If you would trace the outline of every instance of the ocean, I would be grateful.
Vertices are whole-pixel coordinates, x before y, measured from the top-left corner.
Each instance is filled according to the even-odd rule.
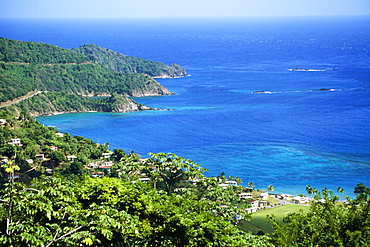
[[[206,175],[214,176],[224,172],[228,175],[241,177],[244,186],[252,181],[258,189],[266,189],[271,183],[277,193],[304,194],[306,185],[320,189],[325,187],[335,191],[339,185],[346,191],[345,195],[353,196],[353,189],[359,182],[370,186],[370,16],[343,16],[337,17],[236,18],[222,19],[139,19],[0,19],[0,37],[47,43],[70,49],[87,44],[96,44],[128,55],[171,64],[175,62],[184,67],[191,76],[174,79],[157,79],[176,95],[169,96],[134,98],[139,102],[151,107],[168,109],[172,111],[146,111],[122,114],[102,113],[90,113],[68,114],[36,118],[41,123],[75,135],[84,136],[100,143],[109,143],[111,149],[120,148],[128,152],[132,150],[147,158],[149,152],[169,152],[191,160],[210,170]]]

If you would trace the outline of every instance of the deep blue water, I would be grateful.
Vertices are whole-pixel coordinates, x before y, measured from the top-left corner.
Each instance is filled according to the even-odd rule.
[[[67,48],[93,43],[129,55],[169,64],[175,62],[183,66],[191,76],[185,78],[157,80],[176,94],[172,96],[137,98],[138,102],[157,108],[171,108],[173,111],[149,111],[124,114],[91,113],[81,114],[69,114],[38,118],[41,123],[75,135],[81,135],[102,143],[108,142],[112,148],[121,148],[128,152],[133,150],[144,156],[151,152],[171,152],[194,161],[209,169],[209,175],[217,175],[223,171],[228,175],[239,176],[246,184],[251,181],[259,188],[266,188],[271,183],[279,193],[303,193],[307,184],[319,189],[326,187],[334,190],[341,185],[351,197],[354,186],[361,182],[370,187],[370,17],[359,17],[271,18],[235,19],[178,19],[150,20],[141,19],[85,20],[0,19],[0,36],[7,38],[48,43]],[[289,71],[293,68],[315,69],[320,71]],[[270,93],[252,93],[256,91],[265,91]],[[324,88],[332,91],[316,91]]]

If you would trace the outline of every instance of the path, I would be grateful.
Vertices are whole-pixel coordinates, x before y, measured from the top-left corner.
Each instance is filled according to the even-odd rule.
[[[42,93],[42,91],[31,91],[26,94],[17,98],[5,102],[1,102],[0,104],[0,108],[12,105],[13,104],[19,103],[21,101],[32,97],[40,93]]]

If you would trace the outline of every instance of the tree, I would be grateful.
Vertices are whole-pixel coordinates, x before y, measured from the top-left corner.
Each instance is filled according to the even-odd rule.
[[[269,185],[268,187],[268,191],[272,191],[270,192],[274,191],[274,189],[273,185]]]
[[[303,211],[298,213],[290,214],[283,219],[283,223],[279,223],[273,216],[269,216],[274,228],[274,232],[272,238],[273,243],[277,246],[340,246],[357,247],[370,245],[370,202],[365,196],[365,194],[360,194],[353,200],[347,197],[347,203],[342,203],[338,202],[339,197],[334,195],[333,192],[325,188],[320,192],[314,192],[314,199],[311,203],[309,213],[303,213]],[[312,192],[314,189],[308,187]]]
[[[58,163],[62,162],[66,160],[66,157],[63,152],[59,151],[53,151],[49,153],[49,157],[52,158],[50,159]]]
[[[365,196],[366,196],[370,195],[370,188],[367,188],[363,183],[359,183],[354,189],[354,193],[357,194],[365,194]]]
[[[151,157],[145,160],[142,164],[142,171],[154,182],[164,182],[164,190],[169,194],[173,193],[176,187],[181,181],[185,179],[187,180],[200,179],[204,178],[204,172],[209,170],[204,168],[190,160],[180,157],[174,154],[168,153],[159,153],[155,154],[150,152]]]
[[[62,171],[62,174],[67,177],[72,178],[77,177],[88,174],[88,171],[83,168],[83,164],[82,163],[78,161],[74,161],[74,162],[70,164],[70,166],[66,168],[66,169]]]
[[[271,246],[268,242],[268,237],[261,237],[242,232],[223,218],[215,215],[213,211],[214,204],[207,200],[199,201],[177,195],[168,195],[155,190],[145,183],[132,183],[113,178],[103,178],[99,179],[83,176],[77,180],[68,180],[59,176],[33,180],[32,187],[28,188],[23,184],[16,182],[13,192],[12,221],[7,229],[11,230],[8,235],[5,228],[8,209],[8,206],[0,207],[0,246],[7,246],[113,246],[176,246],[213,246],[217,247],[230,246]],[[0,190],[0,204],[8,205],[10,195]]]
[[[116,162],[122,161],[120,160],[127,155],[124,150],[120,149],[114,149],[113,155],[112,156]]]

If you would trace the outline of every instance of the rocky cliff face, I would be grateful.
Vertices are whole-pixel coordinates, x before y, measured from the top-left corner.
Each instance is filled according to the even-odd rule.
[[[154,80],[150,81],[152,82],[149,82],[142,87],[134,89],[131,96],[135,97],[139,97],[156,96],[170,95],[175,94],[171,92],[166,88]]]

